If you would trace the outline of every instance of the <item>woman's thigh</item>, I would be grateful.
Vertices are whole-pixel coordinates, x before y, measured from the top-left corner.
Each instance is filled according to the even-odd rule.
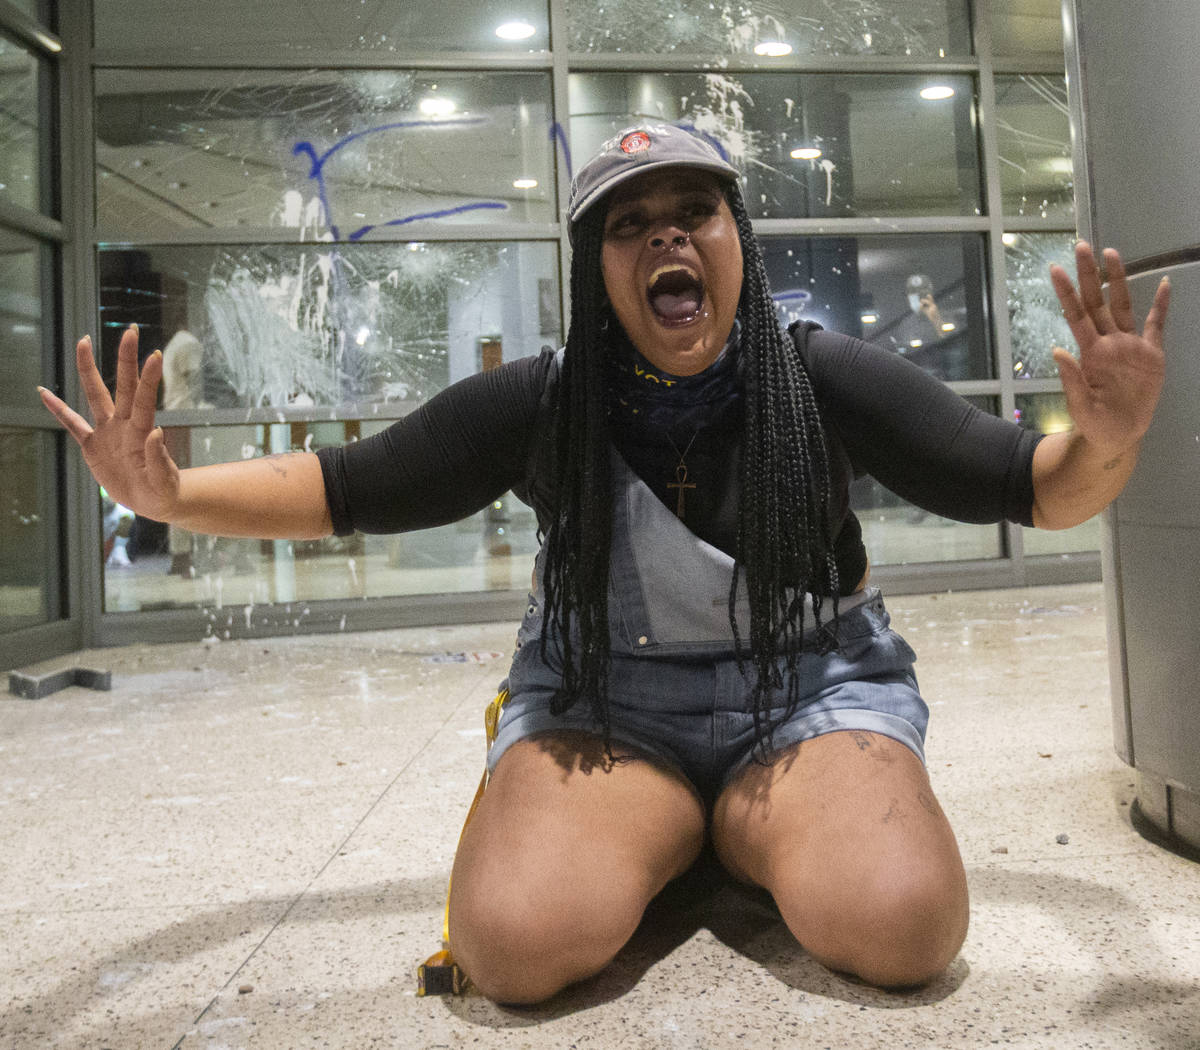
[[[877,733],[838,730],[784,750],[770,766],[752,764],[741,771],[717,799],[711,832],[718,857],[735,876],[770,890],[787,925],[810,954],[832,968],[852,972],[878,985],[899,986],[923,983],[942,971],[956,955],[967,932],[968,908],[966,880],[955,837],[931,789],[923,763],[908,747]]]
[[[450,944],[461,967],[486,996],[502,1002],[531,1002],[546,998],[562,987],[601,970],[633,933],[647,904],[669,880],[685,871],[697,857],[704,839],[704,808],[681,775],[628,749],[615,748],[616,762],[607,760],[598,737],[576,732],[553,732],[517,742],[503,754],[464,833],[453,866],[450,901]]]

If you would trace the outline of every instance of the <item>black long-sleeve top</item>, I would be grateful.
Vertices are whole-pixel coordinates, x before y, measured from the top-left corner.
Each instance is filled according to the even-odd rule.
[[[853,475],[868,474],[905,499],[932,513],[966,522],[989,523],[1007,520],[1031,526],[1033,501],[1032,458],[1040,436],[976,408],[910,362],[890,352],[849,336],[813,329],[803,353],[819,407],[834,471],[834,522],[840,522],[835,540],[839,577],[849,589],[863,576],[867,562],[859,525],[849,508],[848,487]],[[450,523],[480,510],[510,489],[532,505],[543,528],[546,524],[545,486],[529,474],[551,418],[544,395],[556,365],[551,350],[458,382],[379,434],[351,445],[318,451],[335,534],[404,532]],[[698,485],[688,493],[686,523],[698,537],[734,555],[741,430],[740,401],[735,401],[694,434],[687,455],[689,479]],[[645,428],[615,426],[612,439],[617,451],[669,508],[677,501],[666,485],[673,482],[681,448],[667,432],[658,440]]]

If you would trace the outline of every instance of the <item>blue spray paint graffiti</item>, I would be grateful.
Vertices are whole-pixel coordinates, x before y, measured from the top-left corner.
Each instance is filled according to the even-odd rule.
[[[307,156],[310,161],[310,169],[307,177],[315,182],[327,225],[335,242],[342,240],[340,229],[335,219],[329,198],[325,174],[325,166],[331,157],[351,144],[368,136],[405,129],[429,127],[459,127],[487,123],[486,117],[401,121],[367,129],[344,137],[320,155],[310,141],[297,142],[292,151],[295,156]],[[488,201],[461,205],[453,208],[407,216],[380,224],[363,226],[349,236],[350,241],[358,240],[378,225],[388,226],[401,225],[426,219],[439,218],[476,209],[507,209],[508,204],[498,201]]]

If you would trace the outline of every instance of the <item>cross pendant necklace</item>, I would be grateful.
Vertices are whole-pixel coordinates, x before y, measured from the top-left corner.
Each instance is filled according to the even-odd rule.
[[[684,452],[680,453],[669,433],[667,436],[672,448],[680,458],[676,470],[676,482],[667,484],[666,489],[678,489],[676,514],[679,519],[683,520],[685,516],[685,490],[698,488],[696,483],[688,482],[688,471],[685,459],[695,441],[699,431],[697,429]]]

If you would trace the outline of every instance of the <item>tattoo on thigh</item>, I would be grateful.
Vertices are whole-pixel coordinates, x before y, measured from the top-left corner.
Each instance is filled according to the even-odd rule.
[[[873,742],[869,734],[859,731],[851,731],[851,737],[860,751],[864,751],[868,749],[872,746]]]
[[[939,816],[941,813],[940,807],[935,798],[930,794],[923,790],[919,790],[917,796],[920,803],[925,810],[932,816]]]

